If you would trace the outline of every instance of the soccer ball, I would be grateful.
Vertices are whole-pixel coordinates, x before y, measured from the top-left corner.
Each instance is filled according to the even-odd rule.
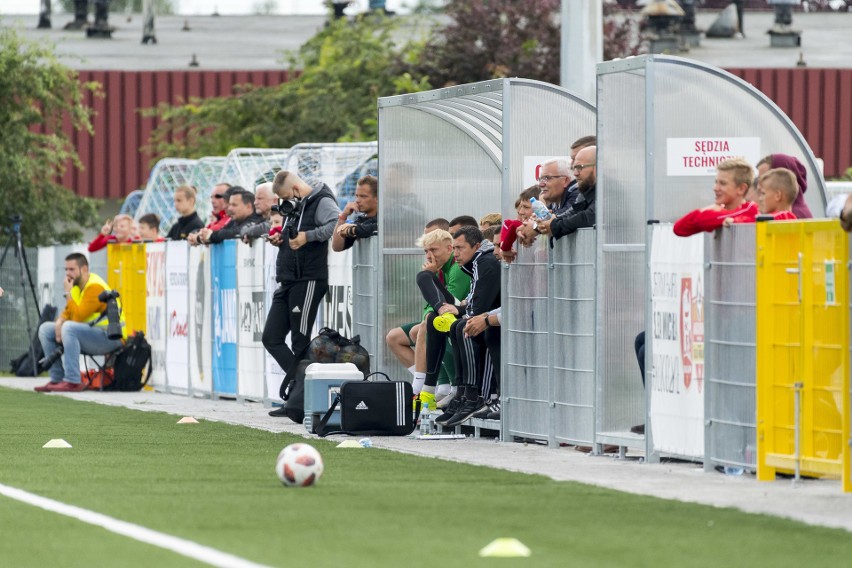
[[[310,486],[315,484],[323,473],[323,460],[318,451],[310,445],[305,443],[295,443],[285,447],[278,455],[275,469],[278,477],[285,486]]]

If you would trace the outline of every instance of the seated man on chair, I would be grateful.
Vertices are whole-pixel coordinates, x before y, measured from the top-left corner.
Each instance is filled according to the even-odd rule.
[[[90,273],[87,258],[81,253],[72,253],[66,257],[64,286],[67,305],[55,322],[44,322],[37,333],[47,359],[58,349],[64,348],[63,356],[52,364],[49,370],[50,382],[33,390],[40,392],[80,392],[86,388],[81,379],[79,360],[81,354],[100,355],[109,353],[122,346],[122,339],[108,339],[107,330],[106,304],[97,299],[102,292],[112,290],[98,274]],[[123,336],[127,336],[123,312],[121,318]]]

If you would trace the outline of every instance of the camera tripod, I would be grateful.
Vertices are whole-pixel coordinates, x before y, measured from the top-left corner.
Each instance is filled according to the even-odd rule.
[[[2,267],[10,248],[14,247],[14,254],[18,261],[20,273],[20,278],[21,288],[25,289],[28,281],[30,290],[32,294],[35,310],[39,312],[39,305],[37,296],[22,241],[21,230],[22,219],[19,215],[15,215],[10,218],[12,226],[7,243],[0,258],[0,267]],[[37,375],[38,371],[33,342],[34,336],[30,317],[29,304],[26,292],[23,294],[27,331],[27,338],[28,348],[33,366],[33,372]]]

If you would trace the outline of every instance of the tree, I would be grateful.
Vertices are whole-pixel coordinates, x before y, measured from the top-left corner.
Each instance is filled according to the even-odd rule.
[[[225,155],[233,146],[287,148],[301,142],[333,142],[375,140],[377,136],[377,97],[428,89],[430,85],[405,73],[406,63],[411,57],[412,45],[398,46],[394,38],[395,22],[385,18],[370,16],[351,22],[335,21],[303,45],[298,52],[288,58],[290,69],[302,69],[290,82],[276,86],[260,88],[240,86],[234,96],[191,101],[177,105],[161,104],[158,108],[142,111],[149,116],[156,116],[159,120],[146,151],[157,158],[165,156],[199,157],[209,155]]]
[[[80,84],[76,73],[60,63],[51,46],[44,43],[25,40],[12,28],[1,28],[0,33],[0,125],[0,196],[4,211],[0,219],[0,227],[7,228],[11,226],[10,215],[19,214],[23,217],[22,234],[26,247],[78,241],[82,235],[80,227],[95,227],[98,201],[79,197],[58,183],[68,164],[80,167],[80,162],[74,149],[62,128],[63,121],[67,121],[76,129],[92,133],[91,109],[82,102],[85,91],[98,93],[97,83]]]
[[[444,13],[451,19],[448,23],[434,31],[421,52],[422,58],[417,67],[417,72],[427,76],[432,84],[438,87],[512,76],[528,78],[559,84],[560,31],[559,20],[560,0],[469,0],[462,2],[449,2]]]

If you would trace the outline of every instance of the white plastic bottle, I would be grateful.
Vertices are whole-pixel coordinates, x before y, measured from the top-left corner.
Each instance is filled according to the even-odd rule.
[[[548,220],[551,216],[551,212],[544,203],[533,197],[529,199],[530,201],[533,212],[537,219],[542,220]]]
[[[433,429],[432,418],[429,407],[428,403],[424,403],[422,407],[420,415],[420,435],[425,436],[433,434]]]

